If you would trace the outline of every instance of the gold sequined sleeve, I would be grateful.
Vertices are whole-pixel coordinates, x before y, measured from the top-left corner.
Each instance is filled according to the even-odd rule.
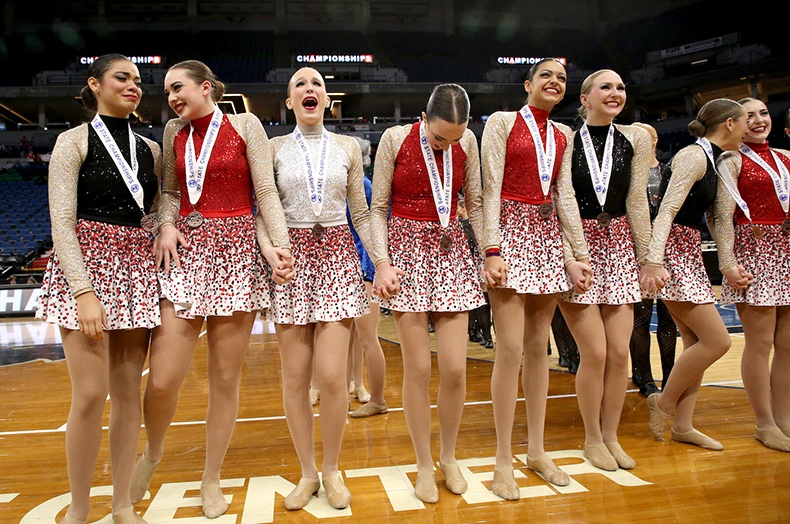
[[[651,234],[651,226],[649,204],[647,194],[647,185],[652,157],[652,140],[650,134],[645,130],[636,126],[617,126],[617,129],[624,134],[633,147],[634,154],[631,162],[629,191],[626,197],[626,211],[635,246],[636,257],[640,265],[644,265]]]
[[[256,224],[256,234],[261,247],[270,244],[276,247],[290,249],[290,241],[282,206],[274,179],[272,153],[266,133],[259,119],[251,113],[243,113],[239,115],[228,115],[229,121],[244,140],[246,147],[246,156],[254,188],[257,209]]]
[[[159,225],[170,224],[174,225],[178,217],[180,205],[180,190],[175,171],[175,159],[174,142],[175,136],[178,132],[187,123],[180,119],[172,119],[166,123],[163,135],[163,154],[164,176],[158,210],[159,218]]]
[[[685,201],[693,185],[704,177],[707,169],[708,159],[703,149],[697,146],[692,145],[686,147],[677,153],[671,164],[672,174],[667,188],[662,200],[657,217],[653,223],[651,238],[645,263],[654,266],[662,266],[664,261],[664,255],[666,244],[671,228],[675,216]]]
[[[391,205],[390,200],[395,163],[399,149],[410,130],[410,125],[390,127],[384,131],[375,155],[374,172],[372,183],[372,196],[370,210],[371,247],[368,253],[374,265],[384,261],[391,262],[388,250],[388,219]]]
[[[494,112],[486,122],[482,134],[480,151],[482,171],[482,224],[480,234],[475,231],[481,251],[500,246],[501,189],[503,181],[507,141],[518,112]]]
[[[572,182],[572,161],[574,137],[574,133],[568,126],[552,122],[556,127],[561,130],[566,137],[567,145],[562,161],[562,165],[555,184],[552,188],[552,199],[555,203],[555,207],[562,232],[564,262],[566,266],[572,262],[589,259],[589,251],[583,231],[579,208]]]
[[[334,135],[349,158],[349,166],[346,195],[352,223],[367,252],[372,247],[371,239],[370,212],[368,206],[364,186],[364,175],[363,160],[359,143],[355,138],[341,135]]]
[[[467,157],[464,166],[464,171],[465,175],[464,179],[463,192],[467,213],[476,239],[480,238],[483,233],[483,204],[481,171],[479,150],[476,137],[472,131],[468,129],[465,132],[461,141],[461,145]],[[479,242],[478,246],[482,248]]]
[[[712,213],[708,218],[709,230],[716,244],[719,267],[722,274],[728,273],[737,266],[737,260],[734,253],[734,214],[736,207],[736,202],[723,182],[719,180],[716,199]],[[742,159],[740,152],[734,151],[727,151],[722,154],[717,161],[717,168],[721,174],[729,174],[736,185],[741,171]]]
[[[59,135],[52,152],[49,167],[48,193],[50,212],[52,237],[54,249],[73,296],[77,296],[94,290],[88,275],[76,231],[78,196],[78,184],[80,168],[87,156],[88,140],[88,132],[87,123],[75,128],[64,132]]]

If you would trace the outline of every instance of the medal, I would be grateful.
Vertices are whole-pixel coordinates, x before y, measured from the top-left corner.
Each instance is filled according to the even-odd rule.
[[[312,228],[312,233],[315,240],[320,241],[325,235],[325,229],[323,225],[319,223],[316,223]]]
[[[202,214],[198,210],[194,210],[188,214],[185,220],[188,226],[193,229],[198,227],[202,225],[204,218]]]
[[[318,159],[314,159],[311,155],[306,142],[302,133],[297,126],[293,131],[292,135],[303,157],[305,172],[305,178],[310,199],[311,208],[315,217],[317,217],[321,214],[323,203],[326,173],[327,153],[331,137],[326,129],[322,130],[320,149],[319,148]]]
[[[547,119],[546,124],[546,140],[545,147],[539,131],[538,125],[532,112],[527,104],[521,108],[520,113],[524,120],[533,139],[538,167],[541,189],[545,199],[548,199],[552,175],[554,170],[556,154],[556,146],[554,138],[554,130],[551,121]],[[551,213],[551,208],[547,213],[539,208],[539,213],[541,217],[545,219],[549,217]]]
[[[538,206],[538,211],[539,215],[543,220],[548,219],[552,215],[553,211],[553,205],[548,202],[544,202]]]
[[[152,232],[155,230],[158,223],[158,217],[156,213],[151,213],[143,216],[140,223],[142,228],[148,232]]]
[[[449,252],[451,250],[453,242],[450,236],[446,234],[443,234],[440,240],[440,245],[441,249],[445,252]]]
[[[602,212],[596,216],[599,225],[603,227],[607,227],[610,225],[612,218],[610,214],[606,212]]]
[[[784,219],[781,225],[781,228],[782,232],[786,234],[790,233],[790,218],[785,218],[787,219]]]
[[[598,223],[603,227],[607,227],[611,221],[611,215],[603,211],[608,192],[608,188],[613,168],[613,156],[612,154],[615,128],[613,124],[609,125],[607,137],[604,145],[604,149],[601,164],[598,163],[595,149],[588,128],[585,122],[579,131],[595,194],[602,211],[597,217]]]
[[[764,232],[762,228],[758,225],[752,225],[751,227],[752,233],[757,240],[761,240],[763,238]]]

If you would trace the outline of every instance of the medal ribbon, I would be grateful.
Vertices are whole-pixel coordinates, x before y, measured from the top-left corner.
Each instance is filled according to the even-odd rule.
[[[556,157],[556,148],[552,123],[548,119],[546,125],[546,141],[545,148],[534,116],[529,107],[526,105],[521,108],[520,113],[524,119],[531,134],[535,145],[536,154],[541,188],[545,199],[547,199],[550,189],[550,185]]]
[[[771,177],[777,198],[785,214],[787,215],[790,202],[790,173],[787,167],[772,149],[769,150],[779,170],[779,173],[774,169],[754,151],[745,144],[741,144],[740,148],[740,152],[751,159],[767,172]]]
[[[123,156],[117,144],[99,115],[97,114],[90,123],[115,164],[132,196],[145,216],[144,201],[144,195],[138,179],[139,166],[136,155],[136,142],[134,134],[129,126],[128,131],[131,165],[126,160]]]
[[[316,217],[321,214],[323,202],[326,160],[328,145],[331,137],[326,128],[322,130],[321,142],[317,170],[316,174],[314,159],[311,156],[303,135],[297,126],[293,132],[293,136],[303,156],[306,174],[306,179],[312,210]]]
[[[435,205],[441,225],[446,228],[449,223],[451,202],[452,180],[452,146],[443,152],[443,179],[440,179],[438,167],[433,149],[428,141],[425,131],[425,121],[420,123],[419,129],[420,145],[428,173]]]
[[[609,129],[604,147],[603,157],[600,166],[599,164],[586,122],[580,130],[580,134],[596,197],[602,209],[603,209],[606,199],[613,166],[613,159],[612,155],[614,131],[614,125],[610,124]]]
[[[223,112],[216,105],[212,117],[200,150],[199,156],[195,157],[195,150],[193,138],[194,128],[191,122],[189,135],[186,143],[185,158],[186,179],[190,203],[195,207],[201,196],[207,170],[207,166],[222,122]]]

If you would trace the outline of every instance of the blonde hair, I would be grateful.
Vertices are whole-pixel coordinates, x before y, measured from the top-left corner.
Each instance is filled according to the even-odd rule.
[[[581,85],[580,91],[580,95],[587,95],[592,89],[594,85],[595,79],[602,74],[607,73],[611,73],[618,74],[614,70],[608,69],[601,69],[591,74],[585,78]],[[578,110],[578,115],[584,120],[586,120],[587,114],[588,112],[586,107],[582,104]]]
[[[698,138],[702,138],[713,132],[723,123],[730,119],[736,120],[743,116],[745,109],[739,103],[727,98],[718,98],[710,101],[703,105],[698,112],[697,117],[688,124],[688,131],[694,136]]]

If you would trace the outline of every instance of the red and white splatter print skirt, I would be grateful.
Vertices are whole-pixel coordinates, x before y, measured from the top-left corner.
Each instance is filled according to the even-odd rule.
[[[86,270],[96,296],[105,308],[108,330],[144,328],[148,329],[158,326],[161,322],[159,306],[159,288],[156,276],[151,234],[140,227],[123,226],[79,219],[76,224],[76,232]],[[76,299],[73,297],[56,251],[49,260],[42,282],[36,317],[71,330],[79,330]]]
[[[561,299],[570,303],[620,305],[636,303],[642,301],[639,280],[639,266],[636,258],[633,239],[626,215],[612,219],[608,227],[603,227],[595,219],[583,219],[582,224],[590,256],[590,263],[593,274],[593,284],[590,290],[581,294],[571,291],[564,293]]]
[[[289,228],[289,234],[295,265],[295,276],[288,284],[273,284],[271,320],[277,324],[288,324],[305,325],[310,323],[339,321],[343,319],[361,317],[370,311],[359,258],[348,225],[326,227],[322,239],[316,239],[311,228]]]
[[[178,317],[185,318],[216,316],[230,316],[237,311],[250,312],[268,309],[271,305],[269,281],[265,276],[264,262],[257,243],[254,214],[246,214],[232,217],[205,218],[198,228],[190,228],[181,216],[176,225],[190,246],[187,250],[179,247],[180,269],[172,266],[169,274],[159,273],[162,296],[173,303]]]
[[[562,247],[562,232],[555,212],[545,220],[538,215],[538,205],[508,200],[503,200],[501,204],[500,221],[500,231],[501,237],[500,248],[501,256],[509,268],[505,287],[523,294],[552,294],[566,291],[571,288],[564,266],[564,259]]]
[[[666,244],[664,266],[670,273],[669,281],[657,294],[656,298],[670,301],[687,302],[698,304],[715,302],[715,296],[703,262],[700,231],[693,228],[677,224],[673,224]]]
[[[744,303],[755,306],[790,306],[790,235],[781,232],[781,225],[761,225],[763,236],[760,240],[755,237],[749,224],[741,224],[736,227],[734,248],[736,260],[749,272],[753,275],[753,284],[746,290],[736,290],[729,285],[725,278],[722,285],[721,304]]]
[[[480,260],[473,260],[467,239],[459,220],[452,220],[446,229],[439,222],[415,220],[394,216],[389,219],[388,235],[389,252],[393,267],[401,268],[405,273],[401,280],[401,290],[395,297],[380,301],[384,307],[401,312],[462,312],[471,310],[485,304],[485,298],[482,292],[479,271]],[[453,240],[448,250],[443,250],[441,239],[446,234]]]

